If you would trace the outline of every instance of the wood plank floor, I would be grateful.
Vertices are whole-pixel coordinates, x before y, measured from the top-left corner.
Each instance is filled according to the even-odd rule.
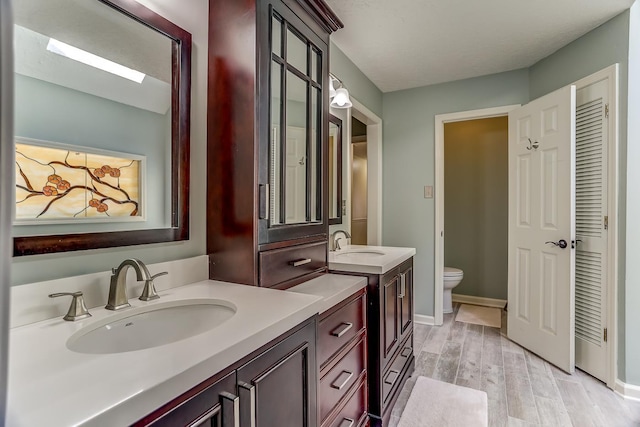
[[[415,373],[406,383],[392,412],[390,427],[396,427],[416,379],[420,375],[488,392],[489,427],[510,426],[610,426],[617,427],[640,426],[640,403],[626,400],[617,395],[598,380],[579,370],[574,375],[568,375],[506,338],[506,319],[503,314],[503,331],[499,329],[453,321],[460,305],[456,304],[452,314],[445,314],[442,327],[415,325],[414,340],[416,363]]]

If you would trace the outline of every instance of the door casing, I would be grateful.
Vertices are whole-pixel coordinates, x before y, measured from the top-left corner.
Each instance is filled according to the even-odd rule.
[[[576,86],[577,90],[604,79],[608,79],[610,102],[609,110],[608,179],[609,242],[608,247],[609,260],[607,301],[609,354],[608,358],[609,376],[606,383],[609,388],[614,388],[617,376],[617,322],[618,316],[617,301],[618,275],[618,247],[619,233],[618,214],[619,192],[619,122],[618,118],[619,104],[619,64],[614,64],[597,72],[571,83]],[[435,177],[434,188],[435,210],[434,257],[434,316],[416,315],[416,321],[420,323],[442,325],[443,321],[443,309],[442,305],[443,291],[442,286],[436,285],[443,281],[444,254],[444,123],[503,116],[522,105],[516,104],[498,107],[435,115]]]
[[[444,257],[444,127],[445,123],[507,116],[509,112],[521,106],[520,104],[444,114],[435,116],[435,180],[434,185],[435,215],[434,252],[435,256],[434,269],[434,317],[431,324],[442,325],[443,321],[443,289],[440,285],[443,281]],[[416,318],[424,320],[424,316]]]

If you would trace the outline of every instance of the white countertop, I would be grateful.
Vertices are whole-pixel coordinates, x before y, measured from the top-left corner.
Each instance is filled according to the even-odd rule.
[[[318,305],[319,314],[325,311],[341,301],[367,286],[367,282],[366,278],[357,276],[349,276],[334,274],[326,274],[317,278],[308,281],[287,290],[289,292],[293,292],[320,296],[324,298]]]
[[[330,251],[328,260],[329,270],[334,271],[340,271],[375,274],[383,274],[415,255],[416,251],[415,248],[392,247],[382,246],[349,245],[337,251]],[[364,252],[374,252],[368,254]]]
[[[81,328],[110,316],[114,313],[99,307],[91,310],[92,318],[70,323],[57,318],[10,329],[10,341],[7,425],[18,426],[126,425],[136,421],[206,379],[222,370],[317,313],[323,311],[365,286],[367,282],[362,278],[327,274],[300,285],[289,292],[208,280],[160,292],[160,300],[145,302],[133,298],[128,301],[135,307],[186,299],[215,299],[228,301],[237,308],[236,314],[219,327],[187,339],[154,348],[115,354],[82,354],[71,351],[65,345],[68,338]]]

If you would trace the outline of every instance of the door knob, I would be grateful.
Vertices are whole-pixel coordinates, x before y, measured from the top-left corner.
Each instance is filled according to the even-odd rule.
[[[565,249],[567,246],[568,245],[566,240],[562,239],[557,242],[549,241],[545,242],[545,244],[552,244],[562,249]]]

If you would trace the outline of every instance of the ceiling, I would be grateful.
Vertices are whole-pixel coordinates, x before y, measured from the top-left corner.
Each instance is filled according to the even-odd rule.
[[[151,76],[166,83],[171,83],[172,57],[172,40],[166,36],[141,24],[115,9],[97,1],[77,0],[22,0],[14,2],[15,24],[61,41]]]
[[[415,0],[326,0],[346,26],[332,35],[332,40],[382,92],[388,92],[501,72],[528,67],[630,7],[634,0]]]

